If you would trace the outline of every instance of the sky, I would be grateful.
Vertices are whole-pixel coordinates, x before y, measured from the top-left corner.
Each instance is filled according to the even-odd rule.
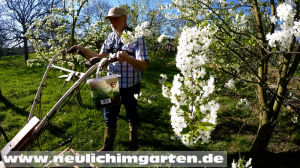
[[[112,0],[108,1],[110,3],[114,6],[118,6],[124,4],[131,4],[133,0]],[[157,1],[159,0],[150,0],[150,3],[151,7],[152,7],[157,4]],[[163,4],[167,3],[171,3],[173,1],[171,0],[161,0],[162,5]],[[138,2],[140,1],[138,0],[137,0]]]

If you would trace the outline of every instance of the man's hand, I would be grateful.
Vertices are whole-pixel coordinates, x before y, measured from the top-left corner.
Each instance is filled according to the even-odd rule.
[[[77,53],[82,56],[86,58],[87,59],[89,58],[85,56],[87,55],[83,54],[87,51],[86,50],[85,48],[80,46],[75,45],[69,49],[68,52],[68,53],[72,53],[73,54]]]
[[[128,63],[134,68],[143,72],[144,71],[146,71],[147,67],[147,61],[145,60],[138,60],[128,55],[129,54],[125,51],[118,51],[117,54],[117,56],[119,63],[127,62]]]
[[[80,51],[80,47],[76,45],[73,46],[66,52],[74,54],[79,51]]]
[[[117,52],[117,56],[119,63],[121,63],[126,62],[128,58],[129,57],[127,52],[125,51],[119,51]]]

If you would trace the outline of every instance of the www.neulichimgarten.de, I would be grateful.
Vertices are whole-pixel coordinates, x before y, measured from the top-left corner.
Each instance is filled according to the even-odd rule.
[[[134,166],[151,166],[155,165],[166,166],[175,166],[192,167],[203,166],[210,167],[221,167],[226,166],[227,162],[226,152],[220,152],[180,151],[173,152],[161,151],[144,152],[110,152],[106,153],[102,152],[79,152],[75,155],[71,153],[70,154],[58,155],[51,153],[35,155],[34,153],[30,154],[16,154],[5,156],[3,156],[3,160],[7,167],[28,167],[29,165],[34,166],[39,166],[42,164],[51,164],[63,166],[68,166],[86,164],[84,165],[91,163],[95,165],[104,165],[113,167]]]

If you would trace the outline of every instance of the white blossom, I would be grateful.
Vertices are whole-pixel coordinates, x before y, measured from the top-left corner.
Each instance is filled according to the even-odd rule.
[[[166,40],[167,36],[163,34],[162,35],[161,34],[157,40],[160,44],[165,38]]]
[[[226,5],[227,4],[226,0],[218,0],[218,2],[222,5]]]
[[[233,158],[233,161],[231,165],[232,165],[232,168],[237,168],[237,164]]]
[[[160,74],[160,78],[161,77],[158,81],[161,85],[162,84],[167,81],[168,78],[167,77],[165,74]]]
[[[290,2],[286,1],[285,3],[279,4],[277,8],[276,9],[277,15],[281,21],[285,21],[294,16],[293,8],[294,4],[289,1]]]
[[[162,95],[167,98],[170,98],[171,96],[170,89],[164,85],[162,85]]]
[[[296,116],[292,117],[291,119],[294,124],[298,122],[298,117]]]
[[[137,100],[142,96],[142,92],[138,93],[140,94],[134,94],[135,99],[137,99]]]
[[[129,44],[134,42],[139,38],[143,37],[143,36],[147,37],[151,37],[152,35],[152,29],[151,31],[149,27],[150,23],[148,22],[144,22],[140,24],[134,29],[134,31],[133,32],[129,31],[123,32],[121,36],[121,41],[125,44]]]
[[[235,83],[233,79],[230,79],[225,85],[225,87],[229,89],[233,89],[235,87],[234,83]]]
[[[251,164],[252,158],[248,158],[250,159],[246,162],[245,167],[249,167]]]
[[[246,98],[242,98],[244,99],[240,99],[238,103],[236,104],[236,108],[245,108],[245,109],[249,108],[250,103],[249,102]]]
[[[300,37],[300,21],[295,21],[294,24],[293,29],[293,33],[296,37]]]
[[[277,22],[276,16],[271,16],[270,19],[272,23],[276,24]]]
[[[282,51],[286,50],[292,41],[294,35],[297,39],[297,37],[300,37],[300,28],[299,21],[293,19],[295,15],[294,10],[295,4],[293,1],[287,0],[285,2],[281,4],[276,8],[277,16],[282,23],[280,25],[280,29],[275,30],[275,32],[271,34],[272,33],[268,33],[266,36],[267,41],[268,40],[270,46],[272,47],[276,47],[276,42],[278,42]],[[271,21],[275,24],[276,20],[275,16],[271,16]]]
[[[192,73],[191,73],[193,69],[195,69],[200,66],[204,65],[208,60],[206,57],[206,55],[198,51],[207,51],[209,46],[212,42],[211,37],[214,32],[215,31],[211,31],[211,27],[209,25],[203,28],[197,27],[188,28],[190,27],[184,27],[180,37],[179,39],[179,43],[178,50],[176,58],[176,66],[180,69],[182,74],[185,76],[191,76]],[[197,41],[201,41],[202,44],[201,44]],[[198,54],[193,54],[193,53],[197,53]]]
[[[181,73],[174,76],[171,90],[163,84],[162,87],[162,92],[164,97],[170,98],[171,102],[173,105],[170,111],[171,119],[171,124],[175,134],[179,137],[182,143],[189,146],[194,144],[201,139],[201,143],[207,143],[210,139],[210,134],[214,127],[210,126],[196,127],[198,129],[182,133],[182,130],[192,123],[184,119],[186,118],[194,119],[196,114],[201,116],[199,123],[206,122],[216,125],[217,112],[219,105],[216,101],[212,100],[206,104],[202,102],[213,93],[215,88],[214,82],[214,78],[211,74],[207,80],[205,77],[207,72],[204,66],[209,60],[205,57],[209,47],[212,42],[211,37],[215,31],[213,31],[209,25],[202,27],[184,27],[179,39],[178,51],[176,57],[176,65]],[[165,75],[161,75],[162,79],[161,82],[167,79]],[[183,106],[188,107],[182,109]]]
[[[214,77],[212,76],[211,75],[208,81],[207,80],[207,85],[203,87],[203,92],[204,90],[203,97],[205,98],[209,96],[214,90],[215,88],[214,81]]]
[[[252,168],[251,164],[252,158],[248,158],[250,159],[245,163],[245,160],[240,158],[236,163],[234,159],[233,160],[232,165],[231,163],[232,168]]]
[[[233,26],[237,28],[237,29],[241,29],[242,30],[246,28],[246,24],[247,22],[246,16],[245,14],[241,15],[238,13],[237,13],[233,22]]]
[[[121,41],[125,44],[130,44],[136,41],[137,39],[137,38],[134,34],[133,32],[129,31],[127,32],[123,32],[121,37]]]
[[[171,113],[170,111],[171,117],[171,124],[174,131],[176,135],[180,135],[180,134],[182,130],[182,129],[187,127],[187,125],[184,118],[181,116],[184,112],[180,109],[179,109],[174,106],[171,107]]]

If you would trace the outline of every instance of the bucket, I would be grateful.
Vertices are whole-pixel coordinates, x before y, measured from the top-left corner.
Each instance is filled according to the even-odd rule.
[[[89,85],[91,89],[91,95],[93,100],[96,107],[97,108],[102,108],[109,107],[113,106],[118,105],[121,103],[120,98],[119,87],[118,76],[120,75],[109,75],[111,76],[107,76],[99,78],[95,78],[87,80],[87,82]]]

